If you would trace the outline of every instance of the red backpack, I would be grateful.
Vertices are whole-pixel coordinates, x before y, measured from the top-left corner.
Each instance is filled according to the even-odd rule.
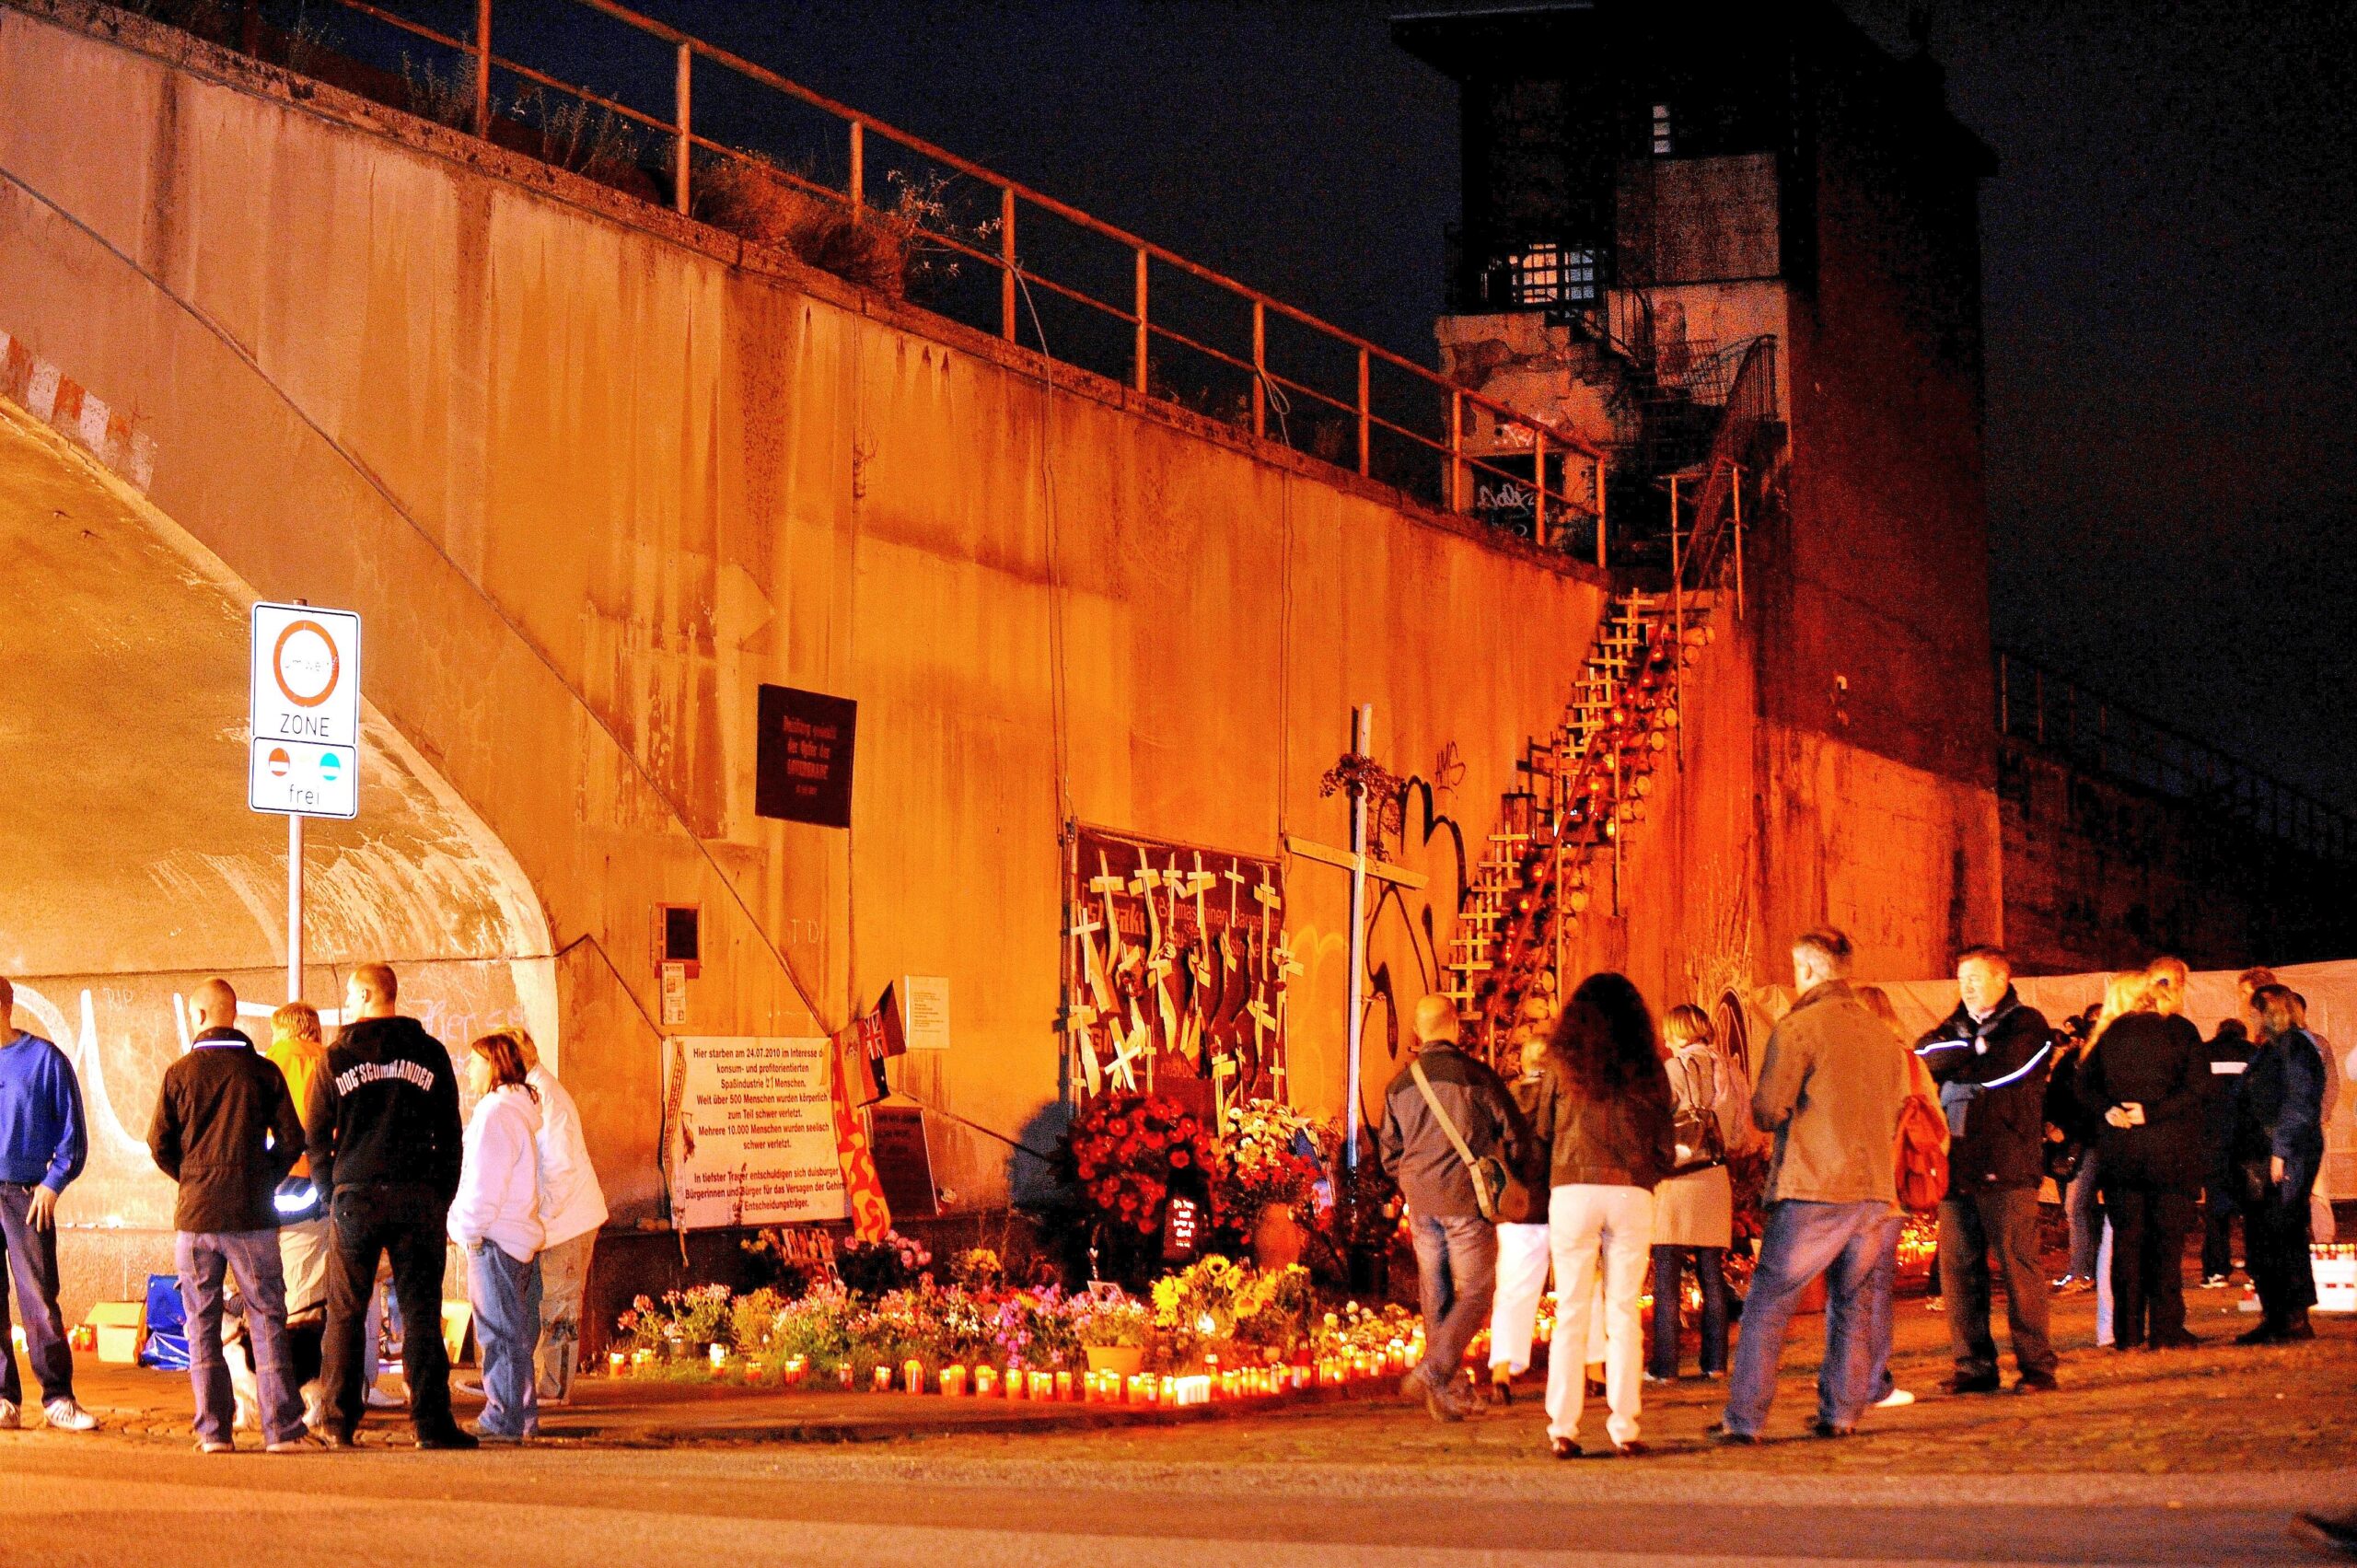
[[[1936,1208],[1949,1187],[1949,1162],[1945,1146],[1946,1122],[1939,1106],[1921,1094],[1911,1093],[1902,1101],[1895,1144],[1896,1199],[1902,1208],[1922,1213]]]

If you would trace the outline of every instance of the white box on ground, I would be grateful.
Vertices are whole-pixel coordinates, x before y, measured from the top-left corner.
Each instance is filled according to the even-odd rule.
[[[361,619],[351,611],[267,602],[254,605],[251,614],[249,805],[255,811],[350,819],[357,815]]]

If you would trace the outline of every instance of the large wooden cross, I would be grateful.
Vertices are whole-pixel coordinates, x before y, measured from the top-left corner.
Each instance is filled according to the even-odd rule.
[[[1367,999],[1364,981],[1366,884],[1370,877],[1410,890],[1420,890],[1428,884],[1422,876],[1373,858],[1368,853],[1368,804],[1364,784],[1351,785],[1352,846],[1348,853],[1287,834],[1284,846],[1294,854],[1347,871],[1351,877],[1350,918],[1347,963],[1349,993],[1346,1029],[1346,1071],[1344,1161],[1350,1170],[1357,1169],[1361,1130],[1360,1083],[1364,1005]],[[1352,750],[1358,758],[1371,755],[1374,709],[1370,703],[1353,710]]]

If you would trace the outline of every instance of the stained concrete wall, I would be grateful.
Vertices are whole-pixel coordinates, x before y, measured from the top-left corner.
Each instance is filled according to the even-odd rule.
[[[1454,747],[1469,819],[1483,831],[1522,742],[1558,714],[1604,597],[1591,576],[1409,508],[1398,497],[770,259],[662,213],[119,17],[61,4],[0,15],[0,296],[6,324],[151,421],[156,505],[260,593],[352,607],[368,618],[371,700],[512,854],[546,914],[567,1067],[620,1214],[654,1213],[658,1114],[653,906],[698,902],[707,923],[689,1032],[797,1034],[833,1027],[905,971],[950,978],[954,1049],[914,1064],[910,1086],[946,1113],[935,1154],[963,1202],[988,1202],[1025,1172],[1003,1138],[1048,1143],[1059,1085],[1060,830],[1068,819],[1271,855],[1285,830],[1340,841],[1345,815],[1315,784],[1343,747],[1350,703],[1376,703],[1379,753],[1407,772]],[[766,681],[836,692],[862,704],[851,832],[762,820],[752,814],[754,688]],[[1339,1103],[1344,878],[1296,863],[1289,911],[1308,968],[1295,996],[1295,1094],[1320,1109]]]

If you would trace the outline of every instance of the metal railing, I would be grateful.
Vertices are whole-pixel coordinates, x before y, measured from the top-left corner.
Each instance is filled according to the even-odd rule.
[[[2085,772],[2179,800],[2202,810],[2223,815],[2316,858],[2344,865],[2357,863],[2357,815],[2328,804],[2241,761],[2229,752],[2137,713],[2021,655],[2000,649],[1994,655],[1998,732]]]
[[[537,0],[535,13],[563,8],[598,14],[669,50],[669,113],[654,113],[496,51],[500,32],[492,0],[472,0],[472,19],[438,28],[370,0],[331,0],[337,7],[449,52],[473,99],[466,130],[514,144],[493,88],[500,75],[537,94],[559,94],[668,143],[668,157],[632,173],[668,185],[671,206],[693,215],[698,186],[719,162],[757,167],[761,176],[858,215],[873,213],[878,179],[904,166],[946,172],[987,192],[989,215],[970,225],[920,215],[911,226],[925,247],[996,273],[996,296],[970,325],[1122,382],[1139,394],[1169,396],[1165,364],[1174,354],[1231,378],[1223,418],[1261,439],[1274,438],[1455,513],[1487,516],[1489,497],[1511,490],[1522,500],[1520,532],[1550,550],[1579,548],[1592,529],[1595,560],[1605,565],[1605,452],[1570,432],[1530,418],[1353,333],[799,84],[752,61],[610,0]],[[699,114],[700,94],[739,90],[747,83],[784,100],[832,126],[826,163],[842,174],[818,176],[717,138]],[[1053,277],[1022,246],[1044,220],[1118,249],[1126,263]],[[1118,373],[1051,350],[1039,313],[1043,301],[1125,337]],[[1230,310],[1216,332],[1159,299],[1171,287],[1196,287]],[[258,0],[244,0],[244,24],[221,41],[256,53]],[[1280,330],[1301,340],[1296,355],[1273,358],[1271,336]],[[699,66],[726,73],[724,80],[699,82]],[[451,8],[404,0],[404,11]],[[546,23],[521,35],[547,41]]]

